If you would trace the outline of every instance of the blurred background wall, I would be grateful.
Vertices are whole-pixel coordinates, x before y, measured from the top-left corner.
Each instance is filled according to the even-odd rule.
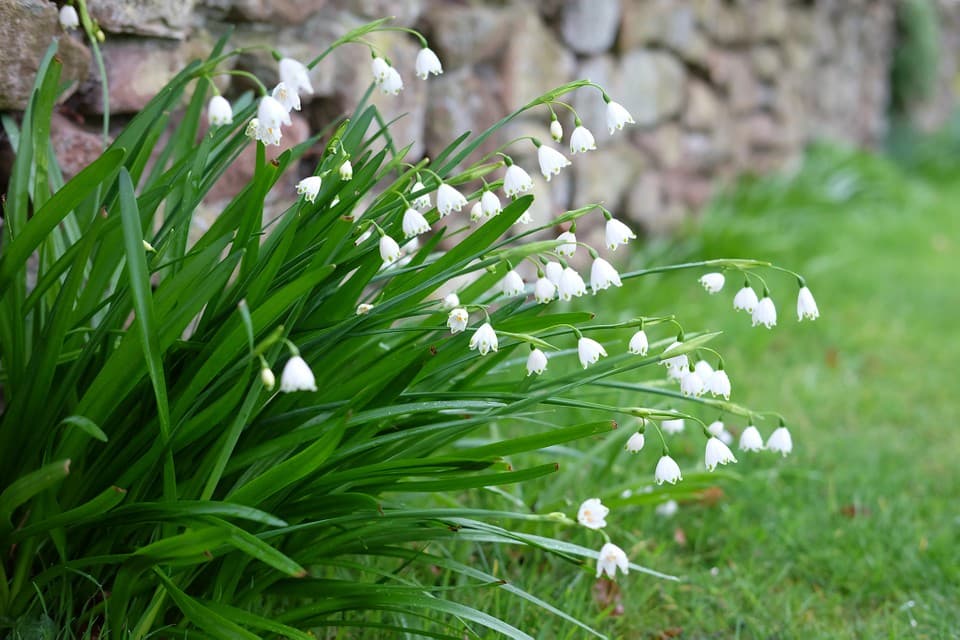
[[[479,131],[529,99],[570,79],[588,78],[602,84],[638,121],[628,134],[608,138],[599,94],[582,89],[571,100],[600,146],[591,162],[579,163],[538,191],[538,211],[545,216],[588,201],[602,201],[651,232],[669,230],[707,199],[717,182],[744,172],[766,172],[795,160],[810,140],[824,138],[859,145],[876,145],[883,139],[893,114],[928,128],[940,126],[953,111],[957,53],[960,49],[960,1],[950,0],[492,0],[88,0],[107,38],[103,46],[110,88],[110,109],[118,123],[140,109],[188,60],[207,54],[214,40],[232,26],[235,46],[268,45],[305,62],[350,28],[375,17],[394,16],[396,24],[424,31],[444,63],[444,75],[424,82],[412,75],[417,42],[401,33],[378,34],[375,40],[403,74],[406,86],[399,98],[376,96],[387,117],[408,114],[395,125],[397,143],[413,142],[412,157],[434,154],[465,130]],[[51,37],[61,35],[54,4],[43,0],[0,0],[0,110],[16,110],[24,106],[38,61]],[[76,32],[62,37],[66,76],[79,82],[53,123],[53,140],[70,174],[99,152],[100,86],[87,49]],[[291,145],[352,108],[370,83],[369,53],[355,44],[337,51],[312,72],[316,95],[306,103],[284,143]],[[275,64],[267,50],[240,56],[235,66],[254,72],[270,87],[276,80]],[[542,110],[512,124],[501,137],[531,134],[547,140],[548,111]],[[245,182],[250,167],[238,166],[213,195],[226,197]],[[252,88],[241,79],[224,77],[219,84],[228,97]],[[533,146],[523,145],[516,158],[529,161]],[[560,112],[567,132],[572,129],[569,114]]]

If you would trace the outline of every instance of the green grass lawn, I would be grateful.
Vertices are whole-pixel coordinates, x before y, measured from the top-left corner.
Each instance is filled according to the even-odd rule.
[[[687,330],[723,330],[710,345],[722,352],[734,386],[733,401],[755,408],[778,410],[789,419],[795,448],[791,457],[738,452],[737,478],[718,477],[720,500],[688,499],[673,518],[658,517],[650,505],[614,508],[607,529],[636,563],[683,578],[677,583],[634,572],[618,580],[622,612],[601,611],[593,574],[524,549],[475,554],[470,560],[590,623],[613,638],[939,638],[960,636],[960,475],[955,466],[960,444],[957,386],[960,242],[960,184],[906,172],[878,157],[818,149],[793,176],[746,181],[714,203],[680,250],[647,248],[649,260],[726,257],[766,258],[804,273],[823,314],[817,323],[795,321],[796,284],[786,277],[769,278],[781,321],[774,330],[752,328],[746,315],[733,313],[730,300],[741,282],[732,275],[722,293],[710,297],[695,283],[702,271],[675,273],[631,281],[604,302],[625,318],[678,311]],[[649,430],[646,449],[637,456],[618,453],[631,429],[624,428],[591,449],[551,451],[561,462],[561,472],[539,485],[527,485],[513,494],[525,503],[573,513],[581,499],[650,484],[660,447]],[[541,638],[586,637],[584,632],[491,588],[477,593],[483,607]],[[702,467],[703,436],[690,427],[669,441],[687,475]],[[586,546],[600,546],[599,536],[574,529],[561,535]],[[620,404],[666,406],[660,398],[620,396]],[[714,411],[685,407],[709,422],[717,417]],[[738,417],[727,422],[737,432],[745,423]],[[489,506],[507,506],[494,495]]]

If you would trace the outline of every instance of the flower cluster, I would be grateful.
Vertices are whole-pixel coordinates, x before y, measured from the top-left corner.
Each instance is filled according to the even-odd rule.
[[[609,541],[604,533],[606,541],[597,554],[597,569],[596,574],[598,578],[605,573],[609,579],[614,579],[618,568],[625,576],[629,571],[629,560],[623,549]],[[584,501],[579,507],[577,515],[577,521],[586,528],[594,530],[599,530],[606,527],[606,518],[610,511],[608,507],[602,504],[601,499],[591,498]]]

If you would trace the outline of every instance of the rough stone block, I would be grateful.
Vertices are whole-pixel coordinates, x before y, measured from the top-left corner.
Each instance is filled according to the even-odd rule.
[[[621,16],[621,0],[567,0],[564,10],[560,29],[564,40],[571,49],[582,54],[599,54],[611,48],[616,38]]]

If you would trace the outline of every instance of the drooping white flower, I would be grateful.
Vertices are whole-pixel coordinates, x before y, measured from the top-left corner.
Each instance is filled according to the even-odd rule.
[[[459,298],[457,294],[452,292],[448,294],[443,298],[442,305],[444,309],[452,309],[460,306],[460,302]]]
[[[644,330],[641,329],[634,333],[629,342],[628,349],[629,353],[643,356],[647,354],[649,347],[648,338]]]
[[[354,242],[355,246],[358,246],[364,242],[371,237],[373,233],[373,227],[368,227]]]
[[[599,553],[597,563],[597,579],[605,572],[608,578],[614,579],[618,568],[624,575],[628,574],[629,566],[629,560],[623,550],[619,547],[611,543],[605,543]]]
[[[445,183],[441,183],[437,192],[437,208],[441,218],[455,211],[459,212],[462,208],[468,204],[467,199],[455,188]]]
[[[500,287],[503,294],[507,296],[514,296],[522,294],[525,288],[525,285],[521,276],[514,270],[510,270],[500,282]]]
[[[618,273],[614,267],[607,261],[602,258],[598,257],[594,259],[591,268],[591,288],[595,296],[597,291],[607,289],[612,285],[618,287],[622,287],[622,282]]]
[[[675,341],[665,348],[661,356],[662,359],[660,364],[664,365],[669,369],[678,369],[685,372],[689,366],[689,357],[685,354],[669,357],[663,357],[671,351],[680,347],[682,343],[678,341]]]
[[[636,234],[625,224],[614,218],[612,218],[606,221],[605,232],[605,244],[611,250],[615,250],[618,246],[627,244],[631,240],[637,238]]]
[[[430,231],[430,225],[424,216],[418,211],[412,207],[405,210],[402,220],[402,228],[405,238],[410,238]]]
[[[752,287],[746,285],[738,291],[733,300],[733,306],[735,310],[743,310],[752,313],[755,309],[759,301],[755,291],[754,291]]]
[[[720,440],[725,444],[729,446],[733,444],[734,440],[734,435],[725,429],[716,437]]]
[[[769,329],[776,325],[777,319],[777,314],[775,306],[770,296],[766,296],[758,302],[752,313],[752,326],[762,325]]]
[[[297,194],[304,196],[305,200],[312,203],[314,203],[322,184],[322,179],[318,176],[310,176],[299,181],[296,187]]]
[[[534,286],[534,297],[537,302],[543,304],[551,302],[556,295],[557,287],[551,280],[545,277],[540,277],[536,282]]]
[[[561,142],[563,135],[563,129],[561,123],[554,117],[550,125],[550,133],[553,140],[557,142]]]
[[[591,364],[598,362],[601,357],[606,357],[607,353],[601,344],[594,340],[586,337],[581,337],[578,341],[578,354],[581,365],[585,369]]]
[[[514,224],[521,224],[525,225],[530,224],[534,221],[529,210],[522,212],[520,217],[516,220]]]
[[[478,201],[471,207],[469,217],[470,217],[470,221],[476,223],[482,220],[484,217],[481,201]]]
[[[430,74],[439,75],[443,73],[441,62],[435,52],[428,47],[422,47],[416,57],[415,66],[415,72],[418,78],[426,80]]]
[[[208,106],[208,121],[211,126],[220,126],[232,124],[233,120],[232,108],[229,102],[223,97],[219,95],[215,95],[210,100]],[[65,8],[70,6],[65,4]]]
[[[374,305],[367,303],[362,303],[357,306],[356,313],[358,315],[365,315],[369,313],[374,307]]]
[[[579,507],[577,517],[579,523],[584,526],[591,529],[600,529],[606,526],[605,518],[609,513],[609,508],[603,505],[600,499],[596,498],[591,498],[584,501]]]
[[[276,382],[274,373],[272,371],[269,367],[264,366],[261,369],[260,375],[261,381],[264,387],[268,392],[273,390]]]
[[[537,150],[540,169],[543,176],[549,182],[554,175],[558,175],[563,168],[571,165],[571,161],[558,151],[545,145],[540,145]]]
[[[500,200],[494,192],[490,190],[484,190],[480,201],[483,214],[488,218],[498,215],[502,212],[502,208]]]
[[[688,369],[687,373],[680,379],[680,391],[682,395],[690,397],[699,397],[704,393],[705,389],[704,383],[697,373]]]
[[[706,388],[709,393],[714,396],[720,396],[729,401],[731,390],[731,384],[728,376],[725,370],[721,369],[716,369],[709,377],[705,379]]]
[[[283,58],[278,62],[280,82],[287,86],[289,90],[299,95],[303,93],[313,94],[314,92],[309,76],[309,69],[297,60],[290,58]]]
[[[270,96],[263,96],[260,101],[258,106],[256,138],[266,145],[279,145],[281,138],[281,125],[288,125],[292,123],[288,112],[282,104]]]
[[[341,165],[339,169],[339,176],[342,181],[348,181],[352,179],[353,175],[353,168],[351,163],[349,160],[345,160]]]
[[[533,185],[532,179],[524,169],[515,164],[511,164],[506,170],[503,183],[503,187],[505,192],[508,197],[514,198],[532,189]]]
[[[545,353],[538,348],[534,348],[530,353],[528,357],[526,366],[528,376],[534,374],[540,375],[547,369],[547,357]]]
[[[659,516],[666,518],[670,518],[677,513],[679,506],[676,500],[671,499],[658,505],[655,509],[655,513]]]
[[[276,85],[272,91],[271,96],[281,104],[288,111],[295,110],[299,111],[301,107],[300,99],[297,93],[289,88],[282,81]]]
[[[390,65],[386,60],[378,56],[372,59],[371,64],[372,75],[377,83],[383,82],[387,77],[389,75]]]
[[[667,367],[667,376],[668,380],[672,380],[677,382],[678,384],[687,373],[688,371],[688,367],[682,367],[676,366],[674,367]]]
[[[68,30],[77,29],[79,26],[79,17],[75,8],[70,5],[64,5],[59,12],[59,21],[62,28]]]
[[[654,477],[656,484],[661,485],[665,482],[675,484],[683,478],[679,467],[675,460],[668,455],[663,455],[659,460],[656,467]]]
[[[550,261],[544,267],[546,276],[553,284],[559,286],[564,268],[559,262]]]
[[[643,449],[645,442],[644,434],[637,432],[630,436],[625,446],[625,450],[631,453],[635,453],[639,452]]]
[[[577,125],[571,135],[570,140],[570,149],[571,153],[575,154],[579,152],[583,153],[597,149],[594,136],[589,130],[581,125]]]
[[[252,118],[248,123],[243,134],[247,137],[253,140],[259,140],[260,127],[258,118]]]
[[[620,104],[614,101],[607,102],[607,111],[606,115],[608,128],[611,136],[617,130],[621,130],[625,124],[634,124],[635,122],[629,112]]]
[[[682,418],[672,419],[662,420],[660,423],[660,427],[662,431],[670,435],[678,434],[684,431],[685,425],[685,420]]]
[[[762,437],[756,426],[752,425],[748,425],[741,434],[739,441],[739,449],[743,451],[749,451],[756,452],[764,449],[764,445]]]
[[[784,426],[780,426],[770,435],[765,446],[768,450],[780,453],[785,456],[792,452],[792,438],[788,429]]]
[[[719,419],[714,421],[707,426],[707,431],[711,436],[718,437],[725,429],[725,424]]]
[[[573,256],[577,249],[577,239],[575,233],[571,231],[565,231],[558,235],[556,240],[564,243],[557,246],[554,250],[557,254],[568,258]]]
[[[703,275],[699,280],[699,282],[709,294],[715,294],[722,290],[725,282],[725,278],[723,274],[718,272],[714,272]]]
[[[694,366],[694,370],[701,378],[706,385],[707,382],[714,372],[713,367],[705,360],[699,360]]]
[[[498,339],[494,330],[490,323],[486,321],[481,327],[476,330],[469,343],[470,350],[478,350],[481,355],[486,355],[489,351],[498,352]]]
[[[451,310],[448,316],[447,325],[451,332],[454,334],[464,331],[468,325],[469,315],[466,309],[457,307]]]
[[[396,96],[403,88],[403,80],[399,73],[394,67],[390,67],[385,78],[379,84],[380,89],[383,94]]]
[[[806,286],[802,286],[798,292],[797,305],[798,322],[806,318],[814,320],[819,317],[819,311],[815,300],[810,290]]]
[[[738,462],[729,447],[716,437],[712,437],[707,440],[705,451],[705,465],[708,471],[714,471],[719,463],[723,465]]]
[[[412,205],[419,210],[426,210],[431,208],[430,194],[428,192],[415,198]],[[411,190],[414,193],[420,192],[424,190],[425,186],[419,179],[413,186]]]
[[[560,300],[568,301],[575,297],[580,297],[586,293],[586,286],[582,278],[577,271],[569,267],[564,268],[560,278],[558,287]]]
[[[397,242],[389,236],[383,235],[379,241],[379,247],[380,255],[385,265],[388,265],[399,259],[402,255],[402,252]]]
[[[302,357],[297,355],[290,358],[285,365],[281,376],[280,391],[286,393],[301,391],[317,391],[314,375],[309,367]]]

